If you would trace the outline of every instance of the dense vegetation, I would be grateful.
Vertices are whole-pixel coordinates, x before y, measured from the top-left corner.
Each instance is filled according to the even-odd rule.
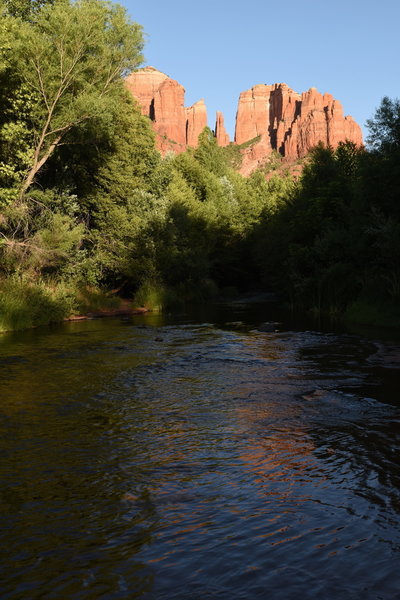
[[[156,306],[255,289],[275,290],[294,306],[345,315],[368,322],[400,322],[398,310],[400,291],[400,103],[386,98],[369,124],[371,134],[369,151],[347,143],[334,150],[317,147],[307,162],[299,181],[292,178],[273,155],[270,164],[245,179],[236,172],[241,153],[235,145],[220,149],[208,127],[201,134],[199,146],[180,155],[163,157],[157,152],[152,127],[124,89],[122,76],[141,65],[143,42],[141,27],[130,21],[123,8],[100,0],[63,0],[47,1],[10,0],[1,6],[0,59],[0,331],[59,320],[72,313],[85,311],[96,303],[109,304],[116,292],[141,304]]]

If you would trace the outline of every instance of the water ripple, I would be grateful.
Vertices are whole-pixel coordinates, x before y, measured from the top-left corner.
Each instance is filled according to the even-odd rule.
[[[138,598],[145,600],[230,599],[319,600],[392,600],[398,596],[400,477],[398,462],[400,413],[391,394],[389,402],[377,401],[391,393],[397,347],[359,339],[355,336],[307,331],[263,332],[243,324],[219,328],[208,322],[140,325],[111,322],[70,324],[61,331],[20,335],[3,345],[0,359],[1,497],[3,562],[1,597],[8,600],[63,599],[85,600]]]

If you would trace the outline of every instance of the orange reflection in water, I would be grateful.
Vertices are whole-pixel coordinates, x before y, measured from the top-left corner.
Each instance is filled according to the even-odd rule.
[[[296,430],[293,426],[296,421],[296,414],[290,414],[290,420],[291,426],[285,426],[276,419],[275,409],[282,410],[270,402],[268,406],[263,406],[262,420],[265,424],[265,433],[260,436],[260,411],[254,410],[254,404],[250,403],[237,409],[237,415],[242,423],[246,422],[250,431],[256,430],[258,434],[246,439],[247,444],[242,446],[240,458],[243,463],[253,474],[253,481],[257,486],[258,493],[263,495],[274,496],[275,501],[283,501],[295,496],[298,501],[304,501],[310,496],[306,490],[309,483],[315,486],[316,482],[324,483],[327,478],[320,463],[314,454],[315,446],[308,433],[300,427]],[[301,408],[292,408],[291,412],[299,412]]]

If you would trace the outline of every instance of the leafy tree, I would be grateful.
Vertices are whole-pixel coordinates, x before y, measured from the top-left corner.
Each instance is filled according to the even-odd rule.
[[[367,141],[372,150],[378,151],[400,149],[400,100],[396,99],[392,100],[385,96],[382,100],[380,105],[372,119],[367,120],[367,125],[369,129],[369,134]]]
[[[400,101],[384,97],[373,118],[367,121],[370,133],[368,140],[371,150],[366,156],[363,165],[363,192],[369,205],[375,211],[381,212],[388,218],[400,219]]]
[[[47,4],[53,4],[54,0],[5,0],[5,6],[8,13],[13,16],[21,18],[25,20],[33,20],[42,7]]]
[[[205,127],[198,139],[198,146],[194,151],[194,157],[207,171],[216,175],[221,176],[225,174],[227,169],[227,158],[223,149],[217,145],[217,141],[213,133],[209,127]]]
[[[26,86],[22,85],[6,70],[0,73],[0,105],[2,109],[0,113],[0,207],[8,204],[17,198],[20,185],[25,173],[31,162],[34,133],[30,126],[30,115],[35,103],[35,97]]]
[[[106,210],[106,206],[116,203],[123,204],[138,189],[154,192],[155,186],[154,180],[156,171],[160,168],[161,156],[155,147],[154,134],[149,119],[141,115],[140,109],[126,90],[121,87],[115,94],[115,104],[110,115],[110,123],[108,129],[94,128],[89,121],[75,132],[73,143],[62,145],[48,161],[45,169],[37,177],[38,185],[45,188],[50,187],[61,190],[65,189],[76,195],[83,214],[87,216],[89,227],[96,226],[96,212]]]
[[[34,134],[30,162],[21,185],[21,196],[27,191],[44,165],[58,147],[73,142],[75,131],[89,122],[96,127],[109,128],[116,101],[115,92],[122,84],[121,75],[138,66],[142,59],[141,51],[143,43],[141,26],[129,21],[124,8],[99,0],[79,0],[75,2],[57,2],[54,6],[44,5],[33,22],[25,22],[20,19],[9,17],[5,19],[1,32],[2,62],[8,66],[25,87],[34,94],[36,101],[29,117]]]
[[[158,269],[167,285],[178,285],[183,283],[195,285],[201,280],[208,276],[210,267],[209,256],[214,245],[214,241],[211,231],[210,221],[206,205],[197,199],[194,191],[179,171],[173,170],[172,178],[166,190],[167,214],[162,228],[155,231],[156,235],[156,253]]]
[[[85,227],[75,215],[75,208],[70,211],[66,211],[66,203],[74,199],[56,197],[51,191],[45,192],[34,191],[30,202],[13,203],[3,209],[0,227],[0,240],[1,272],[6,275],[11,275],[15,273],[35,279],[43,275],[48,275],[60,277],[66,264],[79,263],[82,257],[79,251],[82,244],[85,232]]]

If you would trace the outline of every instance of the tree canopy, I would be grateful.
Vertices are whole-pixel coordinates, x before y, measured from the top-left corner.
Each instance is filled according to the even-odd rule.
[[[371,148],[376,151],[400,149],[400,100],[396,99],[391,100],[386,95],[382,100],[373,118],[367,120],[367,125],[369,129],[369,135],[367,140]]]
[[[55,150],[62,144],[72,143],[77,127],[112,128],[112,117],[115,112],[115,91],[122,86],[121,76],[138,67],[142,60],[143,39],[141,26],[130,21],[123,7],[99,0],[79,0],[75,2],[57,2],[53,5],[45,4],[31,22],[10,15],[3,20],[1,31],[1,57],[3,68],[11,74],[14,82],[14,103],[22,95],[30,99],[30,109],[24,124],[24,136],[27,141],[25,161],[20,190],[22,196],[31,185],[37,174]],[[9,130],[22,128],[12,117],[7,124]]]

